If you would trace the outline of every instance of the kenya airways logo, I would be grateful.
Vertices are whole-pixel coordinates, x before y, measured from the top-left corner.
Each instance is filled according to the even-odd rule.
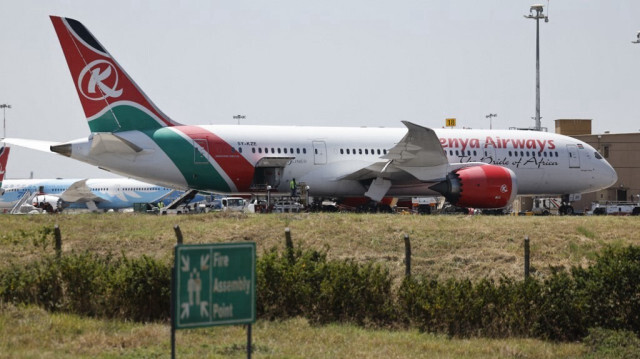
[[[118,83],[118,73],[115,67],[111,62],[104,60],[95,60],[84,67],[78,78],[78,87],[83,96],[91,100],[101,100],[110,97],[119,97],[123,91],[122,89],[117,89]]]

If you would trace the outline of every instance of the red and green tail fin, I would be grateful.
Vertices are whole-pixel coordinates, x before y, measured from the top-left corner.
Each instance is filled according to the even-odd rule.
[[[4,147],[0,147],[0,187],[2,186],[2,182],[6,171],[6,167],[10,150],[10,148],[5,146]]]
[[[159,110],[135,83],[118,63],[88,30],[84,25],[74,19],[50,16],[66,59],[76,89],[92,132],[117,132],[133,130],[150,130],[167,126],[179,125]]]

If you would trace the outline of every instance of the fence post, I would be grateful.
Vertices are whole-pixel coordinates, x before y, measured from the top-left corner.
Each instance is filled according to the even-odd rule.
[[[407,277],[411,276],[411,249],[409,235],[405,234],[404,236],[405,250],[405,276]]]
[[[290,264],[293,264],[294,262],[293,243],[291,237],[290,228],[286,226],[285,231],[285,242],[287,254],[287,257]]]
[[[178,224],[174,225],[174,231],[177,239],[177,243],[180,244],[184,243],[183,242],[183,236],[180,228]]]
[[[56,257],[59,259],[61,256],[61,234],[60,229],[58,224],[55,224],[54,228],[55,246]]]
[[[528,236],[525,236],[524,243],[524,274],[525,280],[529,278],[530,270],[530,241]]]

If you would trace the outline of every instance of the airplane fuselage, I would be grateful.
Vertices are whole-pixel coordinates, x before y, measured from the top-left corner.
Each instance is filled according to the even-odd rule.
[[[142,180],[175,187],[217,192],[253,192],[270,178],[260,178],[260,171],[281,171],[262,175],[271,177],[272,189],[284,192],[288,190],[289,180],[295,178],[297,182],[308,185],[313,196],[363,196],[370,181],[342,179],[357,170],[385,162],[382,158],[408,131],[403,128],[364,128],[220,125],[216,126],[176,126],[147,131],[127,131],[118,133],[118,137],[142,147],[142,151],[135,153],[109,153],[97,154],[91,151],[93,138],[73,141],[71,157],[129,176],[134,176]],[[565,194],[595,191],[610,186],[617,178],[611,166],[589,145],[573,138],[550,133],[527,131],[516,131],[435,129],[449,163],[481,162],[510,168],[516,175],[519,195]],[[408,196],[435,195],[429,188],[435,182],[423,182],[406,173],[398,173],[387,195],[393,196]]]

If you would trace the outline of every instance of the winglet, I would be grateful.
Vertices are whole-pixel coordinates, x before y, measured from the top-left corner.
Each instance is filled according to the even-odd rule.
[[[89,31],[84,25],[74,19],[51,16],[51,20],[61,45],[77,92],[92,132],[116,132],[134,130],[148,130],[168,126],[179,125],[158,109],[117,62]]]

